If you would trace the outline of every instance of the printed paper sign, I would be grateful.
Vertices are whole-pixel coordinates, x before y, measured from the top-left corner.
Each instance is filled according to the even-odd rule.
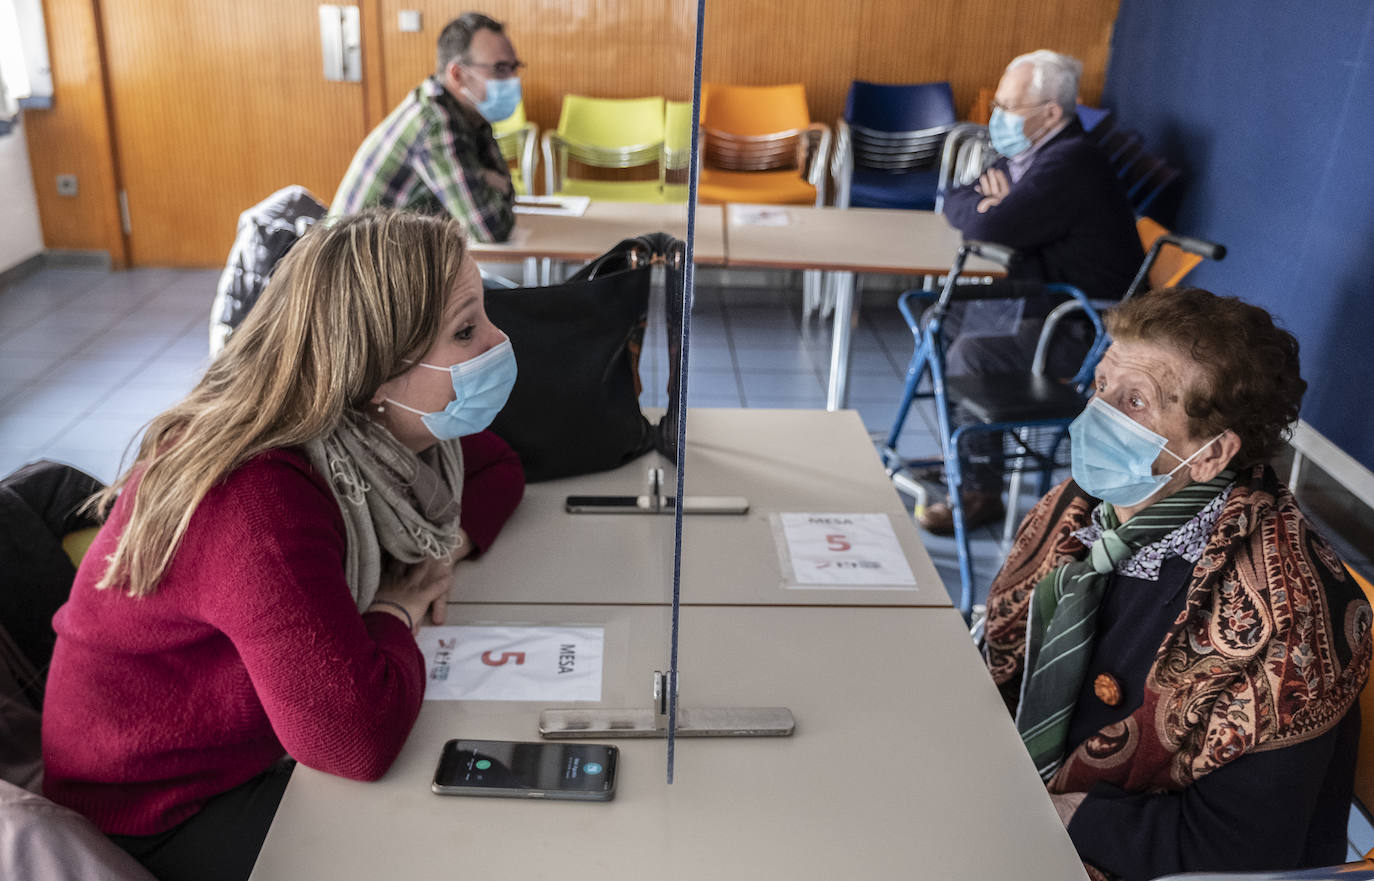
[[[555,702],[600,700],[604,638],[603,627],[487,626],[441,626],[422,628],[417,640],[426,660],[426,700],[474,700]]]
[[[737,225],[744,225],[770,227],[778,227],[790,225],[791,221],[790,215],[785,209],[768,207],[752,207],[732,206],[731,217],[732,222]]]
[[[585,215],[591,199],[586,196],[516,196],[514,206],[514,214],[569,216],[578,217]]]
[[[778,516],[786,554],[785,563],[790,565],[792,579],[798,586],[915,586],[915,579],[886,514],[782,513]]]

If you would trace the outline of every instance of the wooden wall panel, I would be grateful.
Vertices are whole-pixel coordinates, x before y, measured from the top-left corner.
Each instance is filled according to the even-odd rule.
[[[476,8],[504,23],[517,53],[529,66],[521,75],[527,116],[543,129],[556,126],[564,93],[609,97],[636,97],[658,95],[681,101],[691,98],[696,4],[690,0],[488,0]],[[395,106],[420,80],[434,72],[436,43],[442,28],[463,9],[443,0],[382,0],[382,54],[385,59],[388,108]],[[422,32],[400,33],[396,14],[402,9],[419,9],[422,14]]]
[[[1008,3],[1003,0],[860,0],[841,5],[825,0],[798,0],[783,4],[760,0],[708,4],[704,52],[704,75],[707,80],[748,84],[805,82],[814,119],[833,125],[841,113],[848,84],[853,78],[893,83],[950,80],[961,118],[981,86],[995,86],[1007,62],[1016,55],[1041,47],[1069,53],[1085,62],[1081,93],[1089,103],[1098,100],[1104,82],[1112,26],[1116,16],[1117,0],[1043,0]]]
[[[366,84],[328,84],[322,80],[315,4],[300,0],[242,0],[232,3],[185,0],[45,0],[57,96],[53,111],[29,111],[26,126],[47,247],[108,249],[118,263],[125,255],[116,197],[121,181],[129,192],[134,228],[128,255],[137,263],[214,265],[224,258],[238,212],[278,186],[300,182],[328,200],[365,133],[433,68],[437,33],[463,7],[435,0],[361,0]],[[1085,61],[1082,97],[1094,103],[1102,91],[1117,0],[856,0],[714,0],[706,6],[704,75],[707,80],[753,84],[805,82],[815,119],[832,124],[841,112],[848,83],[856,77],[890,82],[950,80],[961,116],[980,87],[994,85],[1011,56],[1043,46],[1067,52]],[[696,4],[690,0],[488,0],[483,10],[506,23],[519,54],[530,66],[524,75],[527,112],[543,129],[556,124],[563,94],[690,98]],[[57,198],[51,181],[59,171],[79,174],[82,195],[75,199]],[[422,32],[400,34],[396,14],[403,8],[422,12]],[[168,244],[146,239],[150,226]]]
[[[131,219],[130,252],[134,263],[169,265],[213,265],[222,262],[232,242],[239,213],[283,185],[301,184],[328,203],[365,132],[363,91],[360,83],[328,82],[323,76],[317,4],[300,0],[237,0],[233,3],[207,3],[190,0],[101,0],[121,177],[128,196]]]
[[[54,89],[54,107],[48,110],[26,110],[24,124],[39,207],[44,244],[48,248],[107,251],[117,267],[127,263],[119,217],[116,174],[105,89],[102,78],[102,61],[96,16],[90,0],[45,0],[44,5]],[[54,176],[65,173],[77,174],[79,190],[77,197],[57,196]]]

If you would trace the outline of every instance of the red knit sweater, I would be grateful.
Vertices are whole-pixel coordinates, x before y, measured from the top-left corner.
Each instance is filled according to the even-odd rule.
[[[299,452],[280,450],[255,458],[209,492],[198,507],[175,557],[152,595],[135,599],[118,590],[93,588],[126,522],[136,483],[122,494],[79,569],[71,597],[53,619],[58,638],[48,679],[43,720],[46,796],[86,815],[108,834],[151,835],[171,828],[195,814],[206,800],[250,780],[286,754],[311,767],[358,780],[378,779],[395,759],[416,719],[424,691],[423,658],[405,624],[386,612],[359,615],[344,578],[345,530],[332,493]],[[495,510],[462,520],[483,523],[479,545],[488,543],[521,495],[523,480],[511,484],[507,467],[499,466]]]

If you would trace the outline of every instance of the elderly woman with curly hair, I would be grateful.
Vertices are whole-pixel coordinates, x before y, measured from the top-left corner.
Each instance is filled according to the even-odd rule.
[[[1269,465],[1297,413],[1306,384],[1300,377],[1297,341],[1260,308],[1196,289],[1173,289],[1138,297],[1107,316],[1113,342],[1097,368],[1095,395],[1071,429],[1073,478],[1043,497],[1020,526],[1011,555],[989,590],[986,661],[1081,856],[1095,877],[1149,878],[1178,871],[1288,868],[1341,862],[1360,723],[1356,700],[1370,665],[1370,606],[1336,554],[1311,527]]]

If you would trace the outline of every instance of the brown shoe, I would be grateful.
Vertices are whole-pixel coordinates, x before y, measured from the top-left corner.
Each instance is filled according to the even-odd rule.
[[[1004,517],[1005,511],[1000,493],[976,491],[966,491],[961,494],[965,530],[970,530],[999,520]],[[918,518],[919,525],[934,535],[949,536],[954,534],[953,510],[948,502],[940,502],[927,506]]]

